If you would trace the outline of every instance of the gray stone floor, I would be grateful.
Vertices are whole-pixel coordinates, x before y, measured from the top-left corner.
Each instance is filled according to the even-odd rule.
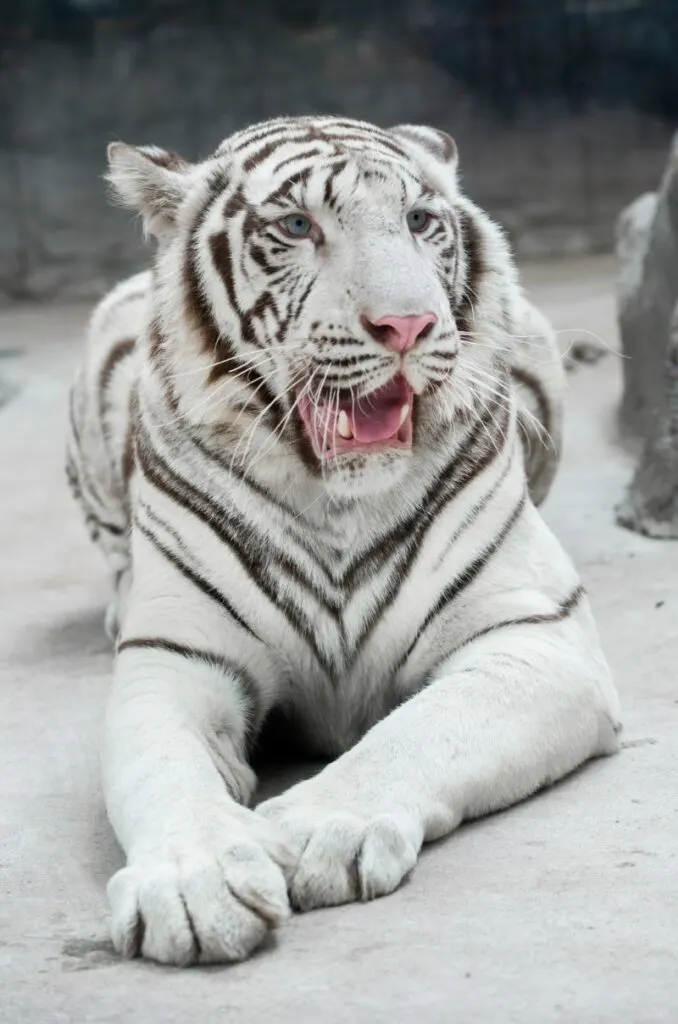
[[[678,1008],[678,544],[646,540],[613,526],[613,508],[631,471],[628,458],[613,445],[613,415],[620,383],[619,359],[612,356],[572,377],[565,462],[544,514],[577,561],[590,592],[625,706],[625,747],[619,757],[595,763],[560,785],[513,810],[471,825],[426,851],[409,885],[385,900],[295,917],[272,945],[243,966],[182,972],[139,963],[119,964],[108,944],[104,884],[121,859],[103,814],[98,788],[97,737],[111,659],[101,627],[106,588],[102,561],[87,540],[61,476],[66,390],[77,355],[86,309],[29,307],[0,314],[0,346],[25,352],[2,362],[2,376],[22,390],[0,411],[0,1021],[8,1024],[110,1022],[326,1022],[332,1024],[491,1022],[587,1024],[676,1024]],[[607,261],[587,260],[527,269],[531,291],[560,328],[590,329],[614,346],[612,279]],[[574,331],[561,334],[563,345],[580,335]]]

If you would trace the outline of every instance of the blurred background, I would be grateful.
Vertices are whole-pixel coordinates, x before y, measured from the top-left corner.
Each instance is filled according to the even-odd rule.
[[[273,115],[329,112],[369,119],[385,126],[399,122],[431,122],[457,138],[466,190],[506,226],[519,253],[529,257],[610,250],[618,210],[642,191],[656,187],[678,112],[678,0],[35,0],[3,0],[0,19],[0,300],[93,297],[144,259],[139,230],[107,201],[102,180],[106,142],[114,138],[169,147],[189,158],[207,155],[232,130]]]

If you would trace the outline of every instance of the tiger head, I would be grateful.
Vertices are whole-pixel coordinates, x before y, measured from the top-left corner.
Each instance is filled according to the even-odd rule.
[[[328,117],[271,120],[231,136],[207,160],[193,165],[158,148],[111,144],[109,178],[122,202],[142,213],[147,232],[157,239],[148,357],[161,366],[173,407],[196,427],[214,430],[237,460],[291,460],[320,479],[333,494],[353,495],[380,491],[401,481],[416,457],[432,451],[473,401],[488,373],[506,284],[514,270],[500,231],[458,190],[456,145],[448,135],[431,128],[407,125],[385,131],[364,122]]]

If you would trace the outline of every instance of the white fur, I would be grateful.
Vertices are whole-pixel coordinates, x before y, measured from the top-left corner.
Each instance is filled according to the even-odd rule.
[[[107,716],[103,769],[108,811],[129,863],[108,885],[115,948],[173,964],[235,960],[246,957],[289,912],[288,891],[295,907],[305,909],[389,894],[414,867],[422,843],[444,836],[465,820],[511,805],[593,757],[617,750],[618,705],[585,596],[561,617],[557,608],[578,585],[575,570],[529,500],[524,502],[525,464],[518,436],[537,416],[517,390],[511,400],[505,437],[486,432],[498,453],[428,522],[423,496],[455,451],[463,462],[473,401],[490,402],[507,361],[538,376],[559,425],[562,376],[549,327],[523,298],[507,247],[493,224],[457,192],[455,171],[418,149],[409,129],[405,165],[437,187],[440,208],[467,211],[482,236],[486,272],[476,286],[472,340],[460,338],[430,250],[394,228],[399,190],[380,183],[377,202],[350,162],[337,184],[350,199],[341,229],[320,211],[329,246],[323,255],[295,249],[299,276],[318,272],[319,279],[281,352],[272,345],[256,358],[282,404],[300,352],[309,357],[310,323],[339,321],[352,337],[359,337],[358,316],[434,309],[460,356],[438,402],[421,399],[419,446],[414,455],[363,458],[348,469],[328,466],[319,478],[304,468],[290,433],[274,437],[253,412],[236,411],[238,382],[206,383],[211,361],[186,317],[181,270],[186,238],[217,171],[228,171],[229,186],[250,185],[249,202],[259,204],[275,183],[271,165],[296,152],[284,146],[248,176],[242,162],[262,144],[242,133],[223,145],[212,160],[184,172],[146,169],[155,182],[167,175],[182,197],[168,214],[168,191],[160,181],[162,216],[155,214],[142,156],[124,150],[113,156],[112,178],[161,237],[150,307],[163,332],[162,358],[175,390],[176,409],[147,346],[145,305],[126,299],[143,280],[125,285],[102,303],[92,322],[87,360],[74,392],[75,434],[69,443],[88,514],[124,517],[119,470],[132,376],[138,383],[141,420],[156,456],[228,514],[237,528],[233,544],[219,535],[220,519],[185,508],[138,471],[126,500],[136,511],[129,551],[119,539],[102,545],[119,577],[121,642]],[[242,806],[253,796],[255,779],[247,763],[247,739],[255,716],[282,704],[316,749],[341,756],[316,776],[251,811]],[[344,573],[368,557],[373,542],[415,511],[414,528],[427,524],[401,590],[369,626],[393,579],[402,544],[344,590]],[[211,207],[201,226],[196,255],[202,288],[221,333],[251,355],[208,249],[209,236],[224,229],[221,201]],[[116,337],[141,333],[140,350],[120,370],[119,393],[103,430],[93,394],[113,319]],[[475,559],[496,541],[497,550],[414,642],[427,610],[469,573]],[[178,569],[163,548],[230,601],[256,638]],[[360,352],[373,353],[370,390],[389,379],[395,364],[372,339],[362,338]],[[268,552],[255,583],[237,551],[245,532]],[[426,392],[433,338],[408,356],[408,370]],[[257,296],[257,271],[235,267],[243,309]],[[197,652],[188,658],[170,649],[123,645],[148,636]],[[319,210],[323,179],[310,178],[306,202]],[[221,467],[194,439],[203,438],[214,452],[218,435],[224,448]],[[286,601],[310,624],[307,634],[291,626]],[[463,290],[463,252],[449,287]],[[306,587],[285,568],[284,554],[310,582]],[[265,344],[271,324],[264,318],[254,327]],[[309,122],[280,122],[290,135]],[[247,679],[255,685],[258,710],[250,703]],[[446,430],[443,447],[426,440]],[[540,617],[544,620],[503,626],[507,621]],[[237,239],[238,216],[226,230]]]

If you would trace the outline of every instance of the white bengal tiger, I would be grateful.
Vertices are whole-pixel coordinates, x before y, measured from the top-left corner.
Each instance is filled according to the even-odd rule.
[[[464,821],[508,806],[618,745],[618,703],[583,589],[570,562],[534,508],[549,487],[558,457],[563,376],[551,329],[523,297],[507,245],[496,225],[458,190],[454,142],[434,129],[406,126],[387,131],[354,120],[315,117],[273,120],[233,135],[208,159],[195,165],[153,147],[110,146],[110,180],[124,203],[139,211],[158,246],[152,270],[117,287],[93,313],[85,359],[72,393],[68,472],[90,527],[110,562],[116,588],[107,628],[118,635],[114,682],[107,711],[103,771],[108,814],[129,860],[109,883],[113,941],[122,954],[182,965],[243,959],[295,908],[303,910],[391,893],[412,869],[423,843],[447,834]],[[256,778],[248,762],[266,719],[314,754],[339,757],[318,774],[250,811]]]

